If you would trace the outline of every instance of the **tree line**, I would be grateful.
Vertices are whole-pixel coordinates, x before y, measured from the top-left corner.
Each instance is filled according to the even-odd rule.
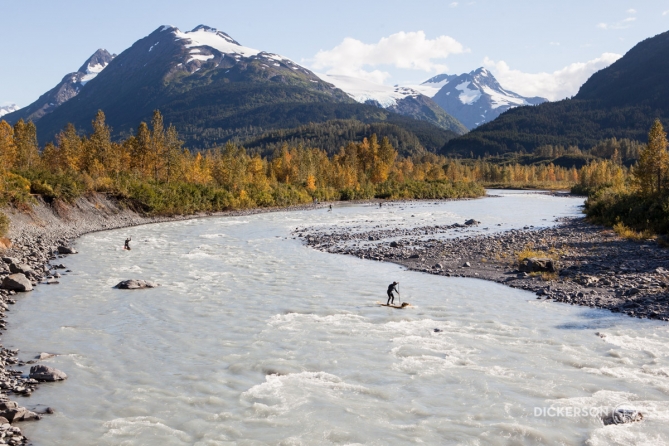
[[[335,151],[284,142],[269,154],[250,153],[242,146],[232,143],[202,151],[187,151],[174,126],[165,124],[159,111],[154,112],[151,123],[141,123],[133,134],[121,140],[114,141],[101,110],[92,120],[92,133],[82,134],[70,123],[58,134],[56,140],[40,150],[33,122],[18,121],[14,126],[0,120],[0,204],[29,203],[36,194],[47,200],[73,201],[90,192],[108,193],[138,210],[154,214],[177,214],[268,206],[287,206],[321,200],[444,198],[478,197],[484,194],[484,187],[566,189],[588,195],[587,214],[595,221],[612,225],[620,221],[640,229],[668,230],[669,224],[665,216],[669,210],[669,156],[666,149],[666,135],[659,120],[653,125],[646,146],[627,140],[602,140],[589,151],[592,156],[581,168],[546,163],[524,164],[516,162],[501,163],[490,159],[456,159],[425,152],[402,157],[387,137],[379,138],[375,134],[358,141],[350,141]],[[579,155],[576,147],[544,146],[545,156]],[[628,168],[624,160],[639,158],[634,166]]]
[[[163,214],[211,211],[262,206],[284,206],[320,200],[387,198],[445,198],[481,196],[484,192],[480,185],[466,180],[450,181],[441,167],[443,160],[435,156],[419,159],[401,157],[386,136],[380,139],[374,134],[357,142],[349,142],[332,155],[321,149],[283,144],[269,156],[250,154],[242,147],[233,143],[206,150],[193,152],[185,148],[174,126],[166,126],[160,111],[155,111],[150,123],[141,123],[133,134],[120,141],[113,141],[103,112],[99,111],[93,120],[91,134],[83,135],[70,123],[56,137],[55,143],[49,143],[40,151],[34,123],[19,121],[13,127],[4,121],[0,122],[0,201],[5,202],[28,202],[31,195],[38,194],[49,200],[57,199],[71,201],[89,192],[110,193],[147,212]]]

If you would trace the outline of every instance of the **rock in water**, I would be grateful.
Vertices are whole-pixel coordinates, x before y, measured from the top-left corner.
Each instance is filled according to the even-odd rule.
[[[75,254],[78,252],[74,249],[69,247],[63,246],[58,246],[58,248],[57,249],[59,254]]]
[[[26,409],[26,408],[18,406],[16,402],[11,401],[8,401],[0,403],[0,417],[7,419],[11,423],[18,421],[23,421],[36,420],[40,419],[39,415]]]
[[[555,266],[553,260],[549,258],[527,258],[522,260],[519,266],[519,270],[525,272],[555,272]]]
[[[30,369],[29,377],[38,381],[57,381],[66,379],[67,375],[63,372],[57,369],[43,365],[34,365]]]
[[[479,223],[481,222],[474,220],[476,219],[468,219],[470,220],[466,220],[464,224],[468,226],[475,225],[481,224]]]
[[[644,418],[643,414],[635,408],[631,406],[625,405],[619,405],[608,415],[602,418],[605,425],[618,424],[626,424],[630,423],[639,422],[643,420]]]
[[[9,275],[4,278],[0,287],[1,288],[14,291],[25,292],[32,291],[33,288],[31,283],[24,274],[18,273]]]
[[[126,280],[119,283],[114,288],[123,289],[134,289],[153,288],[159,286],[159,284],[149,281],[132,279],[130,280]]]

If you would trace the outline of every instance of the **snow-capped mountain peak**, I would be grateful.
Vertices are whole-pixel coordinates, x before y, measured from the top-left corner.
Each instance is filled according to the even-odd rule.
[[[440,75],[433,78],[420,85],[442,83],[443,85],[433,97],[436,102],[449,113],[456,117],[470,129],[492,120],[508,109],[519,106],[528,105],[536,105],[546,101],[546,99],[537,97],[528,98],[503,88],[491,72],[482,67],[467,73],[458,76]]]
[[[312,73],[284,56],[244,46],[227,34],[214,28],[204,25],[200,25],[190,31],[184,32],[175,27],[163,27],[159,32],[170,31],[174,36],[174,41],[182,43],[184,48],[188,50],[187,57],[182,64],[183,68],[192,73],[197,72],[207,62],[212,60],[217,68],[221,63],[221,57],[227,59],[227,63],[220,66],[228,67],[232,63],[245,59],[261,59],[265,68],[276,67],[282,67],[312,75]],[[161,42],[157,41],[150,47],[149,52]]]
[[[19,110],[20,106],[19,108],[16,104],[10,104],[8,105],[0,106],[0,117],[13,112]]]
[[[94,78],[115,58],[116,54],[111,54],[104,49],[98,49],[82,66],[78,71],[78,82],[83,86]]]
[[[185,48],[191,48],[210,47],[224,54],[237,54],[243,57],[257,56],[262,51],[243,46],[225,33],[204,25],[200,25],[190,32],[183,32],[176,28],[172,30],[177,39],[187,41]],[[195,54],[192,50],[191,54]]]

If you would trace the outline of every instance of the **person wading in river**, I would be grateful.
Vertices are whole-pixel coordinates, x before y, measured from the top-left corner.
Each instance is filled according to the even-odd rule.
[[[124,248],[125,250],[129,250],[131,249],[129,244],[131,240],[131,238],[130,237],[126,239],[124,244]]]
[[[394,282],[388,286],[387,295],[388,293],[388,298],[387,305],[394,304],[394,296],[393,291],[397,292],[399,296],[399,292],[397,288],[398,282]]]

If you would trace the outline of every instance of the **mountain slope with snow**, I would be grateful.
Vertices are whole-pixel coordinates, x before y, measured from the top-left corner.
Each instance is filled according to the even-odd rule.
[[[437,85],[441,85],[440,89],[432,96],[433,100],[447,112],[462,122],[469,130],[493,120],[502,113],[512,108],[525,105],[537,105],[547,101],[545,98],[535,97],[528,98],[503,88],[491,73],[483,67],[471,72],[457,76],[451,75],[440,75],[421,84],[427,89],[434,89]]]
[[[35,122],[39,120],[44,116],[52,112],[58,107],[69,100],[78,95],[80,91],[86,84],[92,80],[112,61],[115,56],[103,49],[98,49],[76,72],[70,73],[63,77],[60,83],[46,93],[41,96],[34,102],[26,107],[9,114],[4,118],[13,123],[20,119],[29,120]]]
[[[345,92],[358,102],[372,105],[389,110],[402,115],[429,122],[444,129],[460,134],[466,133],[467,129],[464,125],[444,111],[431,99],[415,89],[409,87],[380,85],[363,79],[342,75],[317,74],[320,78]]]
[[[13,112],[19,110],[19,107],[15,104],[11,104],[4,106],[0,106],[0,117],[2,117],[5,115]]]
[[[439,74],[418,85],[411,85],[408,87],[412,88],[429,97],[432,98],[438,93],[441,88],[450,82],[450,81],[455,78],[459,75]]]

